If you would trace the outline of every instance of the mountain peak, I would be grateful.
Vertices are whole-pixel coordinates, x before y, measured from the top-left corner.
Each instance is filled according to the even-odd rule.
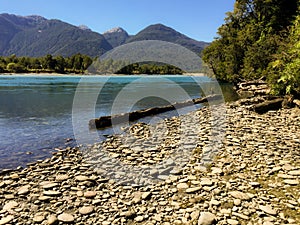
[[[91,30],[88,26],[84,25],[79,25],[78,28],[82,30]]]
[[[116,28],[113,28],[103,33],[103,34],[118,33],[127,33],[123,28],[119,27],[114,27]]]
[[[181,45],[198,54],[203,50],[206,45],[207,47],[207,43],[194,40],[166,25],[158,23],[159,24],[154,24],[147,27],[134,36],[130,37],[125,43],[129,43],[137,41],[150,40],[154,40],[165,41]]]
[[[117,27],[103,33],[103,35],[113,48],[121,45],[124,44],[129,37],[128,33],[122,28],[121,27]]]

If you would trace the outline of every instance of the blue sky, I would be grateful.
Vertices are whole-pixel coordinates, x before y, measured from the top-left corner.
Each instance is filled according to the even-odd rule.
[[[86,0],[82,1],[62,0],[52,0],[48,1],[36,0],[0,0],[0,13],[10,13],[24,16],[29,15],[40,15],[50,19],[58,19],[76,25],[86,25],[95,31],[101,33],[114,27],[120,26],[126,30],[130,34],[135,34],[142,29],[151,24],[161,23],[171,27],[195,39],[205,41],[212,41],[216,34],[217,28],[224,22],[225,12],[232,11],[235,0]]]

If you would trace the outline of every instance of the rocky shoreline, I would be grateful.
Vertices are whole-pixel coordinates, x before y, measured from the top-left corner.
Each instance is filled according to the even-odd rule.
[[[212,113],[223,111],[217,106],[211,110],[203,108],[187,115],[168,119],[153,126],[139,123],[125,130],[123,134],[110,137],[104,142],[96,144],[82,151],[78,148],[58,149],[51,158],[30,165],[26,168],[0,175],[0,224],[97,224],[101,225],[118,224],[159,224],[170,225],[189,224],[193,225],[226,224],[260,224],[264,225],[281,224],[300,224],[300,109],[296,108],[271,111],[261,115],[249,110],[252,105],[244,105],[240,102],[226,103],[224,123],[215,124],[210,118]],[[124,171],[112,172],[110,159],[114,159],[123,165],[128,165],[131,172]],[[214,137],[220,134],[214,133],[213,127],[221,127],[220,131],[225,137],[221,144],[215,145]],[[142,175],[134,170],[135,167],[144,169]],[[174,155],[173,160],[164,160]],[[176,148],[180,150],[176,156]]]

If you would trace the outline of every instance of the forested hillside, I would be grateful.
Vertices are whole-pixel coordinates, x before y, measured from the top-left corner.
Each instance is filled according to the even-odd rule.
[[[203,58],[218,79],[235,83],[245,80],[264,79],[268,81],[274,94],[292,94],[296,95],[300,93],[300,55],[299,0],[270,0],[266,1],[256,0],[237,0],[233,11],[228,13],[224,23],[218,30],[219,37],[214,40],[211,45],[203,51]]]

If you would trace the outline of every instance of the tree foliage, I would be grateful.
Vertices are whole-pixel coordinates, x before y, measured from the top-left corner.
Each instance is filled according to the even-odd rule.
[[[280,48],[279,54],[276,56],[274,61],[270,64],[268,68],[268,72],[272,75],[268,77],[268,79],[272,86],[273,93],[282,95],[283,94],[287,94],[300,95],[300,14],[295,21],[293,26],[290,30],[290,35],[286,44]]]
[[[236,0],[233,12],[228,12],[223,25],[218,30],[218,37],[203,51],[203,59],[213,71],[218,79],[235,83],[244,80],[250,80],[269,76],[269,71],[270,65],[274,60],[274,56],[283,50],[291,39],[289,36],[289,29],[294,23],[295,19],[299,12],[299,0]]]

